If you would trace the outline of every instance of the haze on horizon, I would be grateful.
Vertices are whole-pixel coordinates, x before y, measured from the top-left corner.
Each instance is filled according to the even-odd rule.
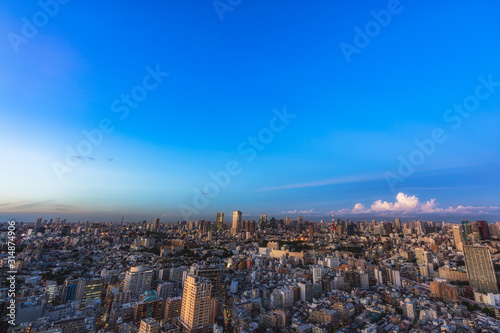
[[[223,12],[210,1],[193,6],[185,2],[155,1],[144,3],[90,1],[61,3],[34,32],[25,26],[46,10],[37,1],[5,3],[0,10],[0,115],[0,176],[0,219],[34,220],[38,215],[48,219],[60,216],[69,220],[136,221],[158,217],[164,221],[215,219],[216,212],[224,212],[228,222],[234,209],[243,211],[245,220],[264,214],[278,218],[302,216],[308,220],[327,219],[333,209],[338,217],[356,220],[401,218],[458,222],[462,219],[500,221],[500,62],[500,4],[496,1],[435,3],[420,1],[351,1],[342,3],[293,1],[283,5],[261,1],[244,1]],[[378,22],[379,30],[365,34],[370,22]]]

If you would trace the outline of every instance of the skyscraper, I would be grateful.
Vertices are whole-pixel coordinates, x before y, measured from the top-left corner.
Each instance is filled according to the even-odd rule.
[[[156,218],[153,224],[153,231],[159,231],[160,227],[160,222],[159,218]]]
[[[475,224],[478,231],[482,240],[485,240],[490,238],[490,234],[488,226],[488,223],[485,221],[476,221]]]
[[[212,285],[208,279],[192,275],[188,275],[185,282],[183,294],[180,318],[180,322],[184,330],[190,333],[206,333],[209,331],[210,323],[210,315],[211,295]]]
[[[137,267],[132,267],[127,271],[124,282],[124,291],[130,291],[132,297],[138,297],[142,293],[149,290],[153,276],[154,271],[145,266],[139,266]]]
[[[222,212],[218,212],[220,213],[217,213],[216,223],[218,231],[223,229],[224,219],[224,213]]]
[[[267,228],[268,224],[268,222],[267,215],[261,215],[261,216],[259,220],[259,229],[261,230],[265,230]]]
[[[207,278],[210,282],[212,286],[212,297],[219,298],[223,298],[223,291],[224,285],[223,278],[224,264],[210,264],[212,265],[196,263],[190,267],[189,275],[192,275]]]
[[[452,231],[453,229],[453,236],[456,248],[458,251],[462,251],[463,249],[462,244],[463,246],[463,236],[462,229],[461,227],[457,225],[458,226],[453,226]]]
[[[497,283],[494,269],[490,253],[488,248],[483,246],[476,246],[464,245],[464,250],[465,262],[470,284],[474,290],[485,293],[498,293]]]
[[[234,211],[233,214],[232,230],[233,234],[237,233],[240,231],[242,222],[242,212],[240,211]]]

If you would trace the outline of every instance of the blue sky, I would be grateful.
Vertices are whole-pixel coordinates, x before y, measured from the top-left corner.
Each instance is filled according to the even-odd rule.
[[[59,5],[56,13],[40,23],[36,33],[26,36],[26,22],[43,19],[42,8],[37,1],[3,2],[0,11],[0,125],[1,155],[0,218],[31,219],[36,216],[102,220],[137,219],[214,219],[217,211],[229,213],[239,208],[248,218],[263,214],[279,217],[302,214],[316,220],[326,216],[334,209],[340,217],[358,218],[403,216],[458,221],[464,218],[497,221],[500,216],[500,155],[498,150],[500,138],[500,62],[500,3],[493,1],[471,2],[390,1],[288,2],[245,1],[229,7],[222,19],[211,1],[85,2],[75,0]],[[294,116],[250,161],[237,148],[269,127],[274,116],[284,110]],[[406,177],[397,172],[401,157],[407,160],[418,148],[414,141],[430,139],[435,129],[441,129],[445,139]],[[123,120],[112,106],[114,101],[139,90],[150,70],[166,73]],[[374,19],[372,13],[397,8],[388,23],[367,37],[371,40],[347,59],[339,46],[343,43],[356,47],[356,26],[363,31]],[[104,118],[113,126],[87,154],[66,152],[87,140],[82,131],[97,129]],[[211,193],[203,190],[212,180],[208,173],[224,171],[229,161],[236,161],[242,171],[230,177],[229,184]],[[475,97],[478,85],[483,96],[478,107],[465,118],[445,121],[447,110]],[[386,179],[388,173],[401,177],[391,188]],[[194,189],[200,189],[203,205],[197,205]],[[69,167],[66,155],[79,166]]]

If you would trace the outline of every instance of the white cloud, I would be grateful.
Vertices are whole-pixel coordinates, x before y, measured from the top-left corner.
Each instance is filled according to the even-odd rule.
[[[336,213],[343,215],[354,214],[367,214],[390,215],[396,213],[399,215],[403,215],[413,213],[441,213],[478,214],[485,214],[500,210],[500,207],[495,206],[485,207],[465,206],[459,205],[455,207],[440,208],[435,198],[433,198],[425,202],[420,202],[419,198],[414,195],[410,196],[401,192],[397,194],[395,202],[390,202],[379,200],[375,201],[370,207],[370,209],[366,209],[364,205],[360,203],[355,204],[354,209],[341,209]]]
[[[305,210],[301,210],[295,209],[296,210],[282,211],[281,214],[299,214],[306,215],[315,214],[316,212],[315,213],[314,209]]]
[[[297,209],[294,210],[284,211],[281,212],[281,214],[295,214],[297,213]]]

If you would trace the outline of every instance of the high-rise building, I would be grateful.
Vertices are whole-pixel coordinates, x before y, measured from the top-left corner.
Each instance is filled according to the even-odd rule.
[[[160,222],[159,218],[156,218],[153,224],[153,231],[159,231],[160,227]]]
[[[303,224],[304,220],[303,216],[298,216],[298,224],[301,225]]]
[[[124,291],[130,291],[132,297],[138,297],[142,293],[150,289],[154,271],[145,266],[138,266],[136,267],[132,267],[127,271],[124,282]]]
[[[100,300],[104,282],[102,278],[98,277],[93,278],[85,278],[79,279],[77,290],[77,299],[81,301],[80,307],[83,309],[86,305],[92,301]]]
[[[313,298],[313,286],[311,283],[305,282],[307,283],[298,283],[298,286],[300,290],[300,299],[304,302],[312,302]]]
[[[182,297],[168,297],[166,301],[164,318],[167,323],[171,323],[175,318],[180,317],[181,308],[182,304]]]
[[[463,249],[463,236],[462,229],[461,227],[457,225],[452,227],[453,235],[454,240],[456,248],[458,251],[462,251]]]
[[[133,321],[137,326],[141,320],[148,318],[153,318],[158,321],[162,319],[163,315],[162,308],[163,310],[163,301],[161,298],[157,297],[156,292],[152,290],[140,295],[139,301],[134,303],[134,317]]]
[[[164,282],[166,283],[159,284],[157,287],[157,296],[163,299],[164,302],[171,296],[174,289],[174,283],[172,282]]]
[[[414,319],[417,318],[417,309],[416,304],[414,301],[407,298],[404,302],[403,305],[403,310],[404,316],[412,320],[416,320]]]
[[[259,229],[261,230],[265,230],[268,226],[268,222],[267,215],[261,215],[260,219],[259,220]]]
[[[69,280],[71,279],[67,278],[64,283],[60,303],[63,304],[69,303],[73,301],[78,299],[77,289],[78,289],[79,280],[77,279]]]
[[[212,286],[209,279],[192,275],[188,275],[184,285],[180,318],[180,322],[184,330],[190,333],[205,333],[209,332],[210,322],[211,294]]]
[[[488,223],[485,221],[477,221],[475,222],[476,228],[477,228],[480,235],[480,238],[483,240],[489,239],[490,238],[490,234],[488,226]]]
[[[308,228],[308,230],[309,238],[312,239],[314,238],[314,229],[313,225],[310,225]]]
[[[283,304],[283,308],[285,309],[293,307],[294,303],[295,300],[293,291],[290,289],[286,288],[281,290]]]
[[[483,246],[476,246],[464,245],[464,250],[465,262],[470,284],[475,291],[486,293],[498,293],[497,281],[489,249]]]
[[[395,218],[394,221],[394,226],[396,231],[398,232],[401,228],[401,222],[400,218]]]
[[[233,214],[233,218],[231,232],[232,234],[236,234],[240,232],[242,227],[242,212],[240,211],[234,211]]]
[[[222,230],[224,226],[224,214],[223,212],[219,212],[218,214],[217,212],[216,225],[218,230]]]
[[[318,284],[322,283],[322,266],[318,265],[314,265],[313,267],[312,265],[313,282],[314,284]]]
[[[160,326],[159,322],[152,318],[147,318],[142,320],[141,320],[140,324],[139,333],[159,333],[160,331]]]
[[[219,298],[223,297],[223,291],[224,286],[223,277],[223,272],[225,268],[224,264],[207,264],[195,263],[190,267],[189,275],[192,275],[207,278],[210,282],[212,286],[211,290],[212,297]]]

